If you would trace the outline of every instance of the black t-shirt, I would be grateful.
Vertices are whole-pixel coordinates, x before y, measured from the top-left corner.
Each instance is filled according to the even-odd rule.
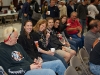
[[[96,65],[100,65],[100,42],[99,42],[90,53],[90,62]]]

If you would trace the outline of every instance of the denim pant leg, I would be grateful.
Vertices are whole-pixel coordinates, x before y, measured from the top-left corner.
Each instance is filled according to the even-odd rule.
[[[54,56],[61,60],[65,67],[66,67],[67,69],[68,65],[64,58],[59,55],[56,53],[55,52]]]
[[[47,61],[58,60],[58,58],[57,57],[45,54],[40,55],[42,56],[43,61]]]
[[[80,19],[80,22],[82,26],[82,35],[84,32],[85,27],[86,29],[86,19]]]
[[[74,37],[74,42],[75,40],[78,44],[78,47],[81,48],[82,44],[81,39],[76,35],[78,34],[73,34],[75,35],[70,35],[73,39]]]
[[[74,46],[70,44],[71,49],[75,50],[77,53],[77,50]]]
[[[78,45],[77,41],[74,40],[74,37],[72,40],[68,39],[68,42],[75,47],[75,50],[78,50]],[[72,49],[73,49],[73,48],[72,47]]]
[[[51,69],[57,73],[59,74],[57,75],[64,75],[64,73],[66,69],[62,62],[59,60],[53,60],[55,61],[51,61],[42,63],[42,68],[45,69],[49,69],[47,68]]]
[[[96,64],[89,63],[90,67],[90,71],[95,75],[100,75],[100,65],[94,65]]]
[[[84,45],[84,36],[82,34],[81,38],[82,44],[82,48]]]
[[[50,69],[36,69],[28,71],[23,75],[56,75],[54,71]]]

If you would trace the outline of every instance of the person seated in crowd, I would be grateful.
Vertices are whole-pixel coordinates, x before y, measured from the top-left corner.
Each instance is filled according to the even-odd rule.
[[[50,0],[50,6],[48,6],[48,10],[46,12],[46,17],[50,17],[54,18],[59,17],[59,10],[57,6],[54,5],[56,5],[56,1],[54,0]]]
[[[73,45],[70,45],[70,43],[68,41],[64,33],[64,30],[66,27],[64,29],[62,29],[63,27],[60,25],[60,19],[59,18],[56,18],[54,19],[54,26],[53,26],[53,29],[58,38],[59,38],[59,41],[61,41],[62,44],[66,45],[66,47],[68,47],[68,48],[72,48],[73,50],[76,50],[76,48]],[[68,25],[66,24],[65,26]],[[63,25],[64,26],[64,25]],[[62,27],[62,28],[61,27]]]
[[[65,35],[65,36],[70,44],[74,46],[77,53],[78,47],[77,42],[73,40],[75,39],[71,37],[66,31],[66,27],[70,25],[71,24],[67,24],[67,16],[66,15],[62,15],[60,18],[60,22],[59,29],[61,32],[63,31]]]
[[[9,75],[41,75],[39,74],[44,75],[57,75],[54,72],[54,70],[57,74],[58,72],[58,75],[64,75],[64,72],[66,69],[62,63],[62,62],[58,60],[47,62],[42,63],[38,60],[34,59],[34,60],[30,58],[24,50],[22,46],[21,45],[17,43],[18,36],[18,32],[16,28],[11,27],[7,27],[4,31],[3,34],[4,42],[0,43],[0,64],[4,69],[7,73]],[[33,25],[29,26],[31,25],[27,25],[26,27],[30,33],[30,29],[27,28],[32,26]],[[32,24],[31,22],[30,24]]]
[[[66,68],[68,67],[68,66],[65,60],[63,59],[65,58],[63,58],[54,52],[50,51],[51,48],[48,48],[49,44],[48,46],[50,34],[48,33],[46,33],[46,31],[47,23],[45,19],[40,19],[42,20],[39,20],[35,26],[33,27],[32,38],[33,36],[33,41],[38,41],[38,45],[40,45],[38,47],[36,46],[38,50],[41,55],[41,57],[42,57],[44,61],[50,61],[60,59],[62,61]]]
[[[77,53],[73,50],[68,48],[63,44],[60,42],[57,36],[52,28],[53,28],[54,23],[54,19],[50,17],[48,17],[47,20],[48,24],[47,22],[48,26],[47,27],[47,32],[51,34],[50,35],[49,42],[48,41],[49,46],[47,47],[55,48],[57,50],[55,52],[65,59],[66,62],[69,62],[70,58]]]
[[[94,75],[100,75],[100,70],[99,72],[100,68],[100,41],[93,49],[90,53],[90,59],[89,60],[90,64],[89,62],[90,70],[93,74]]]
[[[82,31],[82,27],[80,23],[77,19],[77,12],[73,12],[72,11],[71,16],[67,21],[67,23],[70,25],[66,27],[66,32],[68,32],[68,33],[71,37],[75,39],[74,42],[75,40],[78,44],[78,47],[81,48],[84,46],[84,37],[81,33]]]
[[[91,51],[93,46],[94,41],[98,38],[100,38],[100,21],[98,20],[92,20],[89,25],[90,26],[90,30],[86,33],[84,40],[84,45],[89,54],[90,54]]]

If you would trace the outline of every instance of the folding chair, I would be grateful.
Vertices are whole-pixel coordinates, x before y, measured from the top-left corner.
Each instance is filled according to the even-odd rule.
[[[89,65],[89,55],[86,49],[85,48],[81,48],[79,51],[79,57],[82,63],[82,64],[86,70],[88,74],[89,75],[93,74],[90,72]]]
[[[66,70],[64,74],[65,75],[78,75],[78,74],[74,67],[70,66],[66,69]]]
[[[73,56],[70,60],[70,66],[73,66],[77,72],[78,74],[79,75],[88,75],[87,72],[83,66],[81,62],[78,58],[77,56]]]

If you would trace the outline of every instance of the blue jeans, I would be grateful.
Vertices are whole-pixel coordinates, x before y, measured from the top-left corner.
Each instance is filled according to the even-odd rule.
[[[80,22],[82,26],[82,35],[84,32],[85,27],[86,29],[86,19],[80,19]]]
[[[96,64],[89,63],[90,67],[90,71],[95,75],[100,75],[100,65],[94,65]]]
[[[74,35],[70,35],[73,39],[74,37],[74,41],[76,41],[78,45],[79,48],[83,48],[84,44],[84,36],[81,36],[81,38],[76,35],[78,34],[72,34]]]
[[[30,70],[25,73],[24,75],[56,75],[54,71],[50,69],[33,69],[35,70]]]
[[[50,61],[57,60],[61,60],[65,67],[67,68],[68,66],[66,62],[63,57],[62,57],[56,53],[55,52],[54,56],[49,55],[45,54],[40,55],[42,56],[43,61]]]
[[[59,75],[64,75],[64,73],[66,69],[62,62],[59,60],[56,60],[52,61],[44,62],[42,65],[43,70],[44,69],[48,69],[48,68],[53,70],[54,71]]]
[[[77,53],[78,48],[78,44],[75,40],[74,37],[72,40],[68,39],[68,41],[71,45],[72,46],[74,46]],[[72,47],[70,48],[74,49]]]

